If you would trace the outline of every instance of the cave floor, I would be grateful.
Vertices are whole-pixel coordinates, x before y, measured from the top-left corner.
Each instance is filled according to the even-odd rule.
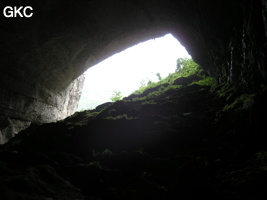
[[[33,200],[93,199],[187,199],[258,200],[267,198],[267,152],[263,128],[266,120],[266,111],[263,107],[266,97],[266,92],[253,95],[253,104],[249,105],[245,104],[252,99],[244,99],[244,93],[236,92],[226,95],[219,95],[218,90],[222,91],[222,86],[215,88],[212,92],[210,86],[192,85],[169,91],[150,100],[135,101],[128,99],[105,105],[94,110],[81,112],[57,123],[45,124],[40,126],[34,125],[19,134],[0,149],[0,199],[29,199]]]

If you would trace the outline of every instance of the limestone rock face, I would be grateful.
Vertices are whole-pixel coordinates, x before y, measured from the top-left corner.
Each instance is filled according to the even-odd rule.
[[[66,90],[64,90],[61,94],[62,103],[59,103],[59,108],[60,112],[58,112],[59,116],[58,114],[57,120],[66,118],[66,117],[71,115],[75,113],[76,111],[82,91],[85,78],[84,75],[81,75],[81,76],[71,83]]]
[[[37,97],[32,97],[30,98],[18,93],[13,92],[3,91],[0,93],[1,97],[1,107],[0,114],[4,116],[0,116],[0,144],[7,142],[11,138],[20,131],[28,127],[32,122],[43,123],[51,122],[63,119],[73,114],[76,110],[78,106],[80,96],[82,91],[84,80],[84,76],[82,75],[75,80],[64,90],[57,94],[50,94],[50,97],[46,99],[46,101]]]
[[[0,144],[4,144],[5,143],[10,139],[15,136],[18,132],[30,126],[31,122],[27,121],[24,121],[13,119],[2,117],[0,117]]]

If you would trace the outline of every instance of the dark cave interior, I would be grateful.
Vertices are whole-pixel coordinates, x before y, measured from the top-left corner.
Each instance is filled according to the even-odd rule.
[[[17,1],[2,0],[0,4],[2,9],[7,6],[31,6],[34,14],[28,18],[6,18],[1,14],[0,29],[1,42],[0,87],[0,187],[0,198],[9,200],[22,199],[40,200],[93,199],[174,199],[194,199],[198,198],[213,199],[246,200],[267,199],[267,138],[266,134],[267,108],[267,57],[267,0],[219,0],[215,1],[205,0],[152,0],[76,1],[48,0],[41,3],[33,0]],[[140,42],[170,33],[183,44],[194,60],[204,71],[177,79],[172,84],[160,86],[173,88],[147,100],[149,94],[158,91],[160,87],[151,89],[145,93],[125,98],[121,101],[103,104],[94,110],[74,113],[77,107],[84,78],[80,75],[88,68],[110,56]],[[216,84],[203,84],[203,77],[212,77],[216,79]]]

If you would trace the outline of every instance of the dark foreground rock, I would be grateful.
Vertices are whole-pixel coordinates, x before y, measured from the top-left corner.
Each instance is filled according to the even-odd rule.
[[[33,125],[25,131],[21,132],[7,144],[1,147],[0,154],[0,193],[1,199],[51,199],[55,200],[76,199],[167,199],[257,200],[267,198],[267,159],[266,138],[264,128],[266,121],[266,91],[258,94],[249,94],[232,89],[224,85],[212,89],[208,86],[193,84],[165,92],[151,99],[142,98],[138,100],[131,98],[102,106],[95,110],[80,112],[60,122],[47,124],[41,126]],[[182,82],[187,82],[186,77]]]

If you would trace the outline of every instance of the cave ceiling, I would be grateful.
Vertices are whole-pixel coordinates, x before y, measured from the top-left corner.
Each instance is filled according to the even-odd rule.
[[[69,0],[25,1],[4,1],[0,3],[2,11],[6,6],[31,6],[33,15],[29,17],[5,17],[1,15],[0,29],[1,43],[0,85],[1,93],[1,110],[0,115],[33,121],[46,122],[61,118],[55,112],[62,112],[68,108],[61,106],[66,100],[66,95],[74,96],[67,91],[71,83],[81,75],[85,70],[112,55],[138,43],[170,33],[179,40],[196,62],[200,64],[209,74],[215,76],[218,80],[247,85],[256,85],[266,82],[266,59],[265,54],[266,48],[267,26],[266,22],[267,4],[265,0],[257,1],[239,0],[235,1],[221,0],[216,1],[202,0],[175,1],[171,0],[148,0],[144,1],[138,0],[116,0],[112,1],[96,0],[87,0],[73,1]]]

